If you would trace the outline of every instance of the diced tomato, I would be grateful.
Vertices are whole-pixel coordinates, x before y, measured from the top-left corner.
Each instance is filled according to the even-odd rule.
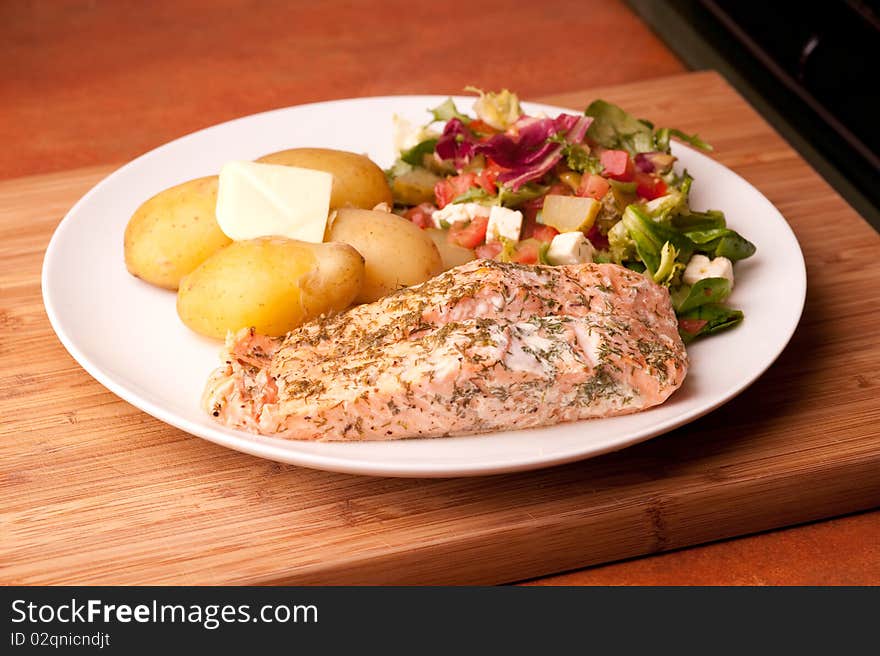
[[[409,220],[422,229],[433,228],[434,224],[431,215],[437,209],[433,204],[427,203],[423,203],[411,208],[404,213],[404,218]]]
[[[600,162],[604,169],[603,173],[605,177],[624,182],[632,181],[635,171],[633,163],[626,151],[620,150],[604,150],[600,155]]]
[[[449,242],[465,248],[474,249],[485,240],[488,223],[488,217],[482,216],[478,216],[469,222],[463,221],[454,223],[449,229],[447,237]]]
[[[500,165],[492,159],[490,157],[486,157],[485,169],[490,171],[496,174],[496,176],[502,172],[506,171],[508,169]]]
[[[489,172],[492,181],[497,184],[497,180],[500,174],[511,170],[498,164],[488,156],[486,159],[484,170]]]
[[[475,181],[476,185],[483,189],[487,194],[494,195],[497,193],[496,179],[498,175],[497,171],[485,168],[476,174]]]
[[[502,250],[504,246],[498,241],[493,241],[488,243],[477,246],[475,250],[476,257],[480,259],[495,259]]]
[[[467,172],[459,175],[443,179],[439,181],[435,184],[434,191],[437,202],[437,206],[441,209],[447,205],[453,200],[464,193],[475,184],[476,173],[471,172]]]
[[[546,226],[537,222],[537,215],[539,208],[527,203],[519,208],[523,215],[523,221],[521,229],[521,239],[535,238],[541,241],[548,242],[560,232],[551,226]],[[540,199],[543,205],[543,196]]]
[[[667,184],[660,178],[644,172],[636,172],[635,176],[635,180],[637,184],[637,194],[643,198],[650,200],[665,195],[667,190]]]
[[[519,242],[514,253],[511,257],[512,262],[524,264],[537,264],[539,261],[539,254],[542,243],[535,239],[528,239]]]
[[[610,184],[602,176],[593,174],[583,176],[580,184],[576,193],[579,196],[592,198],[596,200],[602,200],[608,191]]]
[[[706,319],[691,319],[681,318],[678,323],[681,330],[691,335],[695,335],[703,329],[708,322]]]
[[[441,209],[447,205],[458,195],[448,179],[444,179],[439,181],[435,184],[434,191],[437,206]]]
[[[555,236],[559,234],[559,231],[554,227],[541,224],[536,224],[529,234],[523,233],[523,238],[533,238],[544,243],[548,243],[552,241]]]
[[[587,238],[596,249],[603,250],[607,250],[609,247],[609,243],[607,235],[602,234],[598,227],[598,225],[594,224],[587,233]]]

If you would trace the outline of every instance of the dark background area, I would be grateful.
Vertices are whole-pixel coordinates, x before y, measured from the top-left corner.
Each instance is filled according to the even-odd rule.
[[[683,61],[694,69],[714,68],[721,71],[737,88],[874,227],[880,230],[880,133],[876,126],[880,56],[880,2],[876,0],[826,0],[818,3],[757,0],[629,0],[630,5]]]

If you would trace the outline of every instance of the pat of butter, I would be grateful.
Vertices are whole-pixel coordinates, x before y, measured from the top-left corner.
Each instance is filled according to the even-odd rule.
[[[279,236],[315,243],[323,242],[328,215],[333,177],[330,173],[303,168],[241,161],[233,161],[224,165],[220,172],[216,211],[219,227],[230,239],[237,241],[272,236]]]

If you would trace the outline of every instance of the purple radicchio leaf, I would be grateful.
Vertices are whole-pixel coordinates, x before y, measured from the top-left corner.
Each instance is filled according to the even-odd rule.
[[[508,186],[515,191],[519,189],[523,184],[541,177],[551,170],[560,160],[562,156],[563,145],[558,143],[550,143],[551,148],[546,153],[543,160],[534,164],[519,167],[505,172],[498,176],[498,180]]]
[[[518,168],[543,160],[548,151],[548,139],[558,132],[554,119],[523,116],[507,132],[496,134],[484,142],[476,145],[477,152],[485,154],[502,167],[509,168]]]
[[[473,155],[476,144],[474,136],[459,118],[452,118],[447,123],[441,136],[438,140],[435,149],[437,156],[444,160],[453,160],[457,169],[465,166]]]
[[[501,174],[498,179],[515,190],[527,182],[540,178],[548,172],[560,161],[565,145],[549,138],[561,134],[565,142],[574,144],[582,142],[592,118],[568,114],[561,114],[554,119],[527,117],[522,118],[514,125],[513,134],[507,133],[496,135],[486,142],[477,145],[477,151],[487,155],[500,165],[512,169]]]
[[[506,132],[494,135],[484,142],[479,142],[463,122],[457,118],[449,119],[436,146],[436,155],[445,160],[453,160],[457,168],[461,169],[475,154],[484,154],[501,166],[509,170],[501,174],[497,180],[516,190],[525,183],[542,177],[561,160],[564,144],[550,138],[560,135],[566,143],[577,144],[583,141],[592,118],[580,115],[560,114],[554,119],[523,116]]]
[[[574,144],[578,144],[582,142],[586,135],[587,130],[593,121],[593,118],[582,115],[561,114],[556,120],[564,118],[567,126],[567,131],[565,135],[565,140],[569,143]]]

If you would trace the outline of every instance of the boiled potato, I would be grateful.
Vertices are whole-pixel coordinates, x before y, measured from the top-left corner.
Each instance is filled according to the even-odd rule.
[[[177,302],[178,313],[184,324],[199,334],[222,339],[229,332],[253,326],[259,333],[275,336],[282,335],[305,322],[324,313],[341,310],[349,306],[360,290],[364,277],[364,260],[353,247],[339,243],[316,244],[276,237],[235,242],[215,253],[181,281]]]
[[[423,168],[416,168],[398,176],[392,181],[392,194],[396,203],[403,205],[417,205],[424,202],[434,202],[435,196],[435,185],[443,178]]]
[[[189,181],[161,192],[143,203],[130,219],[124,234],[124,255],[126,266],[130,273],[150,283],[169,289],[177,289],[182,277],[192,271],[211,255],[231,242],[219,228],[215,215],[218,184],[217,175]]]
[[[447,270],[466,263],[476,258],[474,251],[469,249],[458,246],[448,241],[448,231],[434,228],[423,231],[429,235],[434,242],[438,250],[441,257],[443,270]]]
[[[392,194],[383,171],[366,156],[350,152],[321,148],[295,148],[274,153],[258,158],[256,162],[299,167],[324,171],[333,174],[333,182],[331,192],[330,209],[349,207],[370,209],[382,202],[392,204]]]
[[[355,209],[339,209],[328,233],[328,240],[347,243],[353,246],[365,259],[365,281],[355,300],[361,303],[372,302],[402,287],[421,283],[442,271],[442,259],[430,236],[412,223],[396,215],[385,212]]]

